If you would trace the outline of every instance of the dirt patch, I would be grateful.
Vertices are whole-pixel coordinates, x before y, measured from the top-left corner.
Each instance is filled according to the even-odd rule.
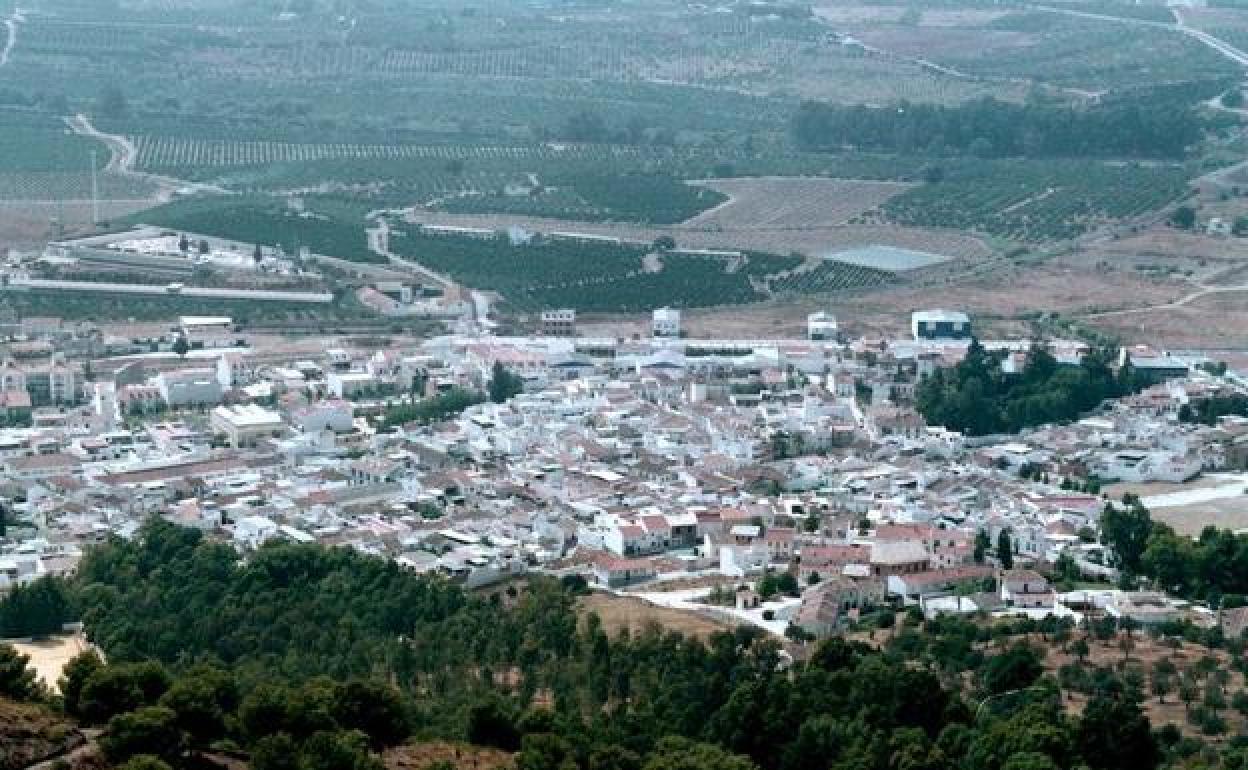
[[[1234,670],[1227,652],[1184,643],[1176,650],[1140,631],[1131,635],[1129,656],[1122,647],[1123,633],[1105,642],[1088,640],[1089,654],[1083,663],[1057,646],[1037,641],[1045,652],[1045,666],[1054,676],[1063,665],[1074,663],[1089,668],[1093,666],[1112,667],[1121,670],[1125,667],[1135,667],[1143,673],[1146,682],[1151,681],[1152,665],[1159,660],[1169,657],[1180,672],[1190,668],[1203,656],[1209,655],[1217,659],[1220,667],[1231,675],[1226,689],[1228,701],[1229,694],[1244,688],[1244,676]],[[1155,728],[1167,724],[1173,724],[1189,735],[1196,735],[1198,731],[1186,721],[1186,706],[1173,691],[1162,702],[1154,695],[1145,698],[1142,707]],[[1233,709],[1227,708],[1220,713],[1229,725],[1227,735],[1235,735],[1245,727],[1245,717]],[[1067,710],[1073,713],[1080,713],[1086,702],[1086,697],[1076,693],[1066,700]],[[1145,692],[1150,692],[1146,683]]]
[[[41,681],[52,691],[57,692],[57,682],[65,665],[74,657],[92,647],[83,636],[77,634],[71,636],[55,637],[29,642],[8,642],[19,652],[30,657],[28,667],[34,670]]]
[[[511,770],[515,767],[514,756],[500,750],[458,743],[438,742],[429,742],[388,749],[382,756],[383,763],[388,770],[424,770],[439,763],[448,763],[451,767],[475,770]]]
[[[18,770],[48,759],[66,754],[84,742],[82,734],[69,723],[42,707],[0,700],[0,770]]]
[[[1132,342],[1147,342],[1170,349],[1248,350],[1248,292],[1227,292],[1199,298],[1183,306],[1092,320],[1091,325]]]
[[[1134,494],[1142,498],[1151,496],[1168,494],[1189,490],[1215,487],[1228,483],[1224,480],[1207,477],[1201,477],[1192,481],[1180,483],[1170,482],[1143,482],[1139,483],[1127,482],[1111,484],[1102,488],[1102,492],[1114,500],[1119,500],[1126,494]]]
[[[1236,498],[1226,498],[1207,501],[1197,504],[1166,508],[1157,508],[1150,511],[1153,519],[1171,526],[1177,533],[1196,536],[1207,526],[1233,530],[1248,530],[1248,495]]]
[[[636,598],[618,596],[602,593],[595,593],[580,599],[577,609],[584,614],[595,611],[602,622],[603,630],[610,636],[614,636],[622,629],[637,632],[655,623],[667,631],[675,631],[689,636],[704,638],[731,628],[728,623],[695,613],[655,606]]]

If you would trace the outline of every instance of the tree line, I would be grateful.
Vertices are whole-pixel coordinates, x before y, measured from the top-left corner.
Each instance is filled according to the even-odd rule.
[[[813,101],[803,102],[792,119],[791,130],[797,144],[806,150],[833,151],[848,149],[921,154],[971,155],[986,158],[1018,157],[1183,158],[1190,147],[1200,141],[1208,127],[1193,107],[1143,101],[1114,101],[1094,107],[1076,108],[1037,103],[1015,104],[986,98],[955,106],[903,103],[885,106],[839,105]]]

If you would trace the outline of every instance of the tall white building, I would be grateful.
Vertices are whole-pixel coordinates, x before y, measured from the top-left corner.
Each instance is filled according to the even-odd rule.
[[[652,317],[653,331],[653,337],[679,337],[681,330],[681,314],[679,310],[668,307],[663,307],[653,311]]]

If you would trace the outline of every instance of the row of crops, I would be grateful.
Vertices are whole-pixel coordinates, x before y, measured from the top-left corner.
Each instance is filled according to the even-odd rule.
[[[809,294],[829,293],[872,288],[884,285],[893,281],[895,277],[892,273],[864,266],[828,260],[809,270],[791,274],[772,282],[771,287],[773,291]]]
[[[1189,174],[1181,165],[1142,166],[1133,164],[1083,163],[1066,161],[1032,162],[1006,160],[969,162],[952,168],[942,182],[916,187],[887,201],[880,209],[892,221],[899,224],[960,229],[1007,237],[1021,241],[1036,242],[1076,237],[1099,223],[1146,214],[1186,194]]]
[[[801,257],[748,252],[742,260],[713,255],[665,253],[658,259],[662,269],[646,269],[643,261],[649,249],[643,245],[540,239],[518,244],[505,237],[485,238],[427,235],[418,231],[392,238],[391,249],[468,286],[500,292],[512,306],[522,309],[569,306],[588,313],[640,312],[667,305],[688,308],[750,303],[769,296],[762,287],[771,281],[774,292],[824,293],[877,286],[892,279],[891,273],[860,266],[829,262],[811,271],[790,274],[804,261]]]
[[[666,255],[663,259],[663,269],[659,272],[634,274],[624,279],[580,284],[573,283],[527,289],[517,294],[507,295],[519,307],[573,307],[584,312],[643,312],[664,306],[689,308],[749,303],[764,298],[743,274],[726,272],[723,260],[693,256]]]

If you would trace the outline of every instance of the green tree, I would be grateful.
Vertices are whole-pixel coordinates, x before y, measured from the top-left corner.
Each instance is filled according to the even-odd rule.
[[[92,724],[99,724],[110,720],[113,716],[155,704],[169,688],[170,678],[161,665],[153,662],[112,664],[96,670],[87,677],[79,697],[79,710],[81,718]]]
[[[1177,228],[1186,230],[1190,229],[1195,225],[1196,219],[1196,212],[1193,207],[1186,205],[1177,206],[1170,216],[1170,221],[1171,225]]]
[[[359,731],[368,736],[372,745],[376,748],[398,745],[408,737],[410,730],[401,694],[393,685],[381,682],[355,680],[339,686],[335,690],[333,713],[338,724],[347,729]]]
[[[179,334],[172,345],[172,351],[180,357],[185,357],[190,350],[190,344],[185,335]]]
[[[1152,770],[1158,766],[1161,755],[1148,721],[1136,703],[1130,699],[1096,696],[1085,707],[1077,729],[1077,745],[1084,760],[1093,770]]]
[[[0,636],[14,637],[41,636],[61,631],[63,624],[70,620],[72,614],[69,597],[62,579],[54,577],[43,577],[29,584],[16,586],[0,603]]]
[[[998,561],[1001,567],[1006,570],[1012,569],[1014,561],[1013,546],[1008,529],[1002,529],[999,533],[996,548],[996,553]]]
[[[206,746],[226,735],[226,719],[231,717],[237,709],[239,700],[238,688],[232,676],[223,670],[204,666],[196,668],[178,678],[159,700],[159,705],[167,708],[175,714],[177,726],[186,733],[193,745]]]
[[[505,367],[500,361],[496,361],[493,366],[491,379],[488,384],[488,391],[490,400],[497,404],[505,403],[509,399],[523,391],[523,380]]]
[[[312,735],[303,745],[300,751],[299,770],[384,770],[383,765],[369,752],[367,737],[357,732],[319,732]]]
[[[88,649],[69,660],[62,670],[58,685],[60,691],[65,712],[71,716],[81,717],[81,696],[86,683],[91,676],[104,667],[104,663],[94,649]]]
[[[980,564],[984,562],[986,554],[990,546],[990,539],[987,533],[982,529],[977,531],[974,541],[973,559],[975,563]]]
[[[756,770],[756,766],[747,758],[731,754],[714,745],[694,742],[684,738],[668,737],[659,742],[643,766],[643,770]]]
[[[1107,503],[1101,517],[1100,524],[1103,542],[1113,550],[1118,566],[1129,574],[1139,575],[1142,564],[1142,558],[1147,546],[1153,524],[1148,510],[1135,498],[1120,506],[1111,503]]]
[[[29,656],[21,654],[10,644],[0,644],[0,695],[19,701],[31,699],[38,695],[40,690],[36,680],[36,674],[33,669],[28,668]]]
[[[987,696],[997,695],[1026,688],[1034,684],[1043,672],[1043,665],[1037,652],[1027,644],[1020,643],[1012,646],[1002,653],[988,658],[979,673],[981,686]]]
[[[291,736],[285,733],[277,733],[265,736],[254,742],[250,751],[251,766],[252,770],[298,770],[298,748]]]
[[[117,762],[139,755],[149,755],[158,757],[166,761],[173,761],[181,755],[186,745],[185,734],[177,727],[177,716],[172,710],[162,707],[143,707],[135,711],[118,715],[109,720],[106,732],[100,739],[100,746],[110,760]]]

